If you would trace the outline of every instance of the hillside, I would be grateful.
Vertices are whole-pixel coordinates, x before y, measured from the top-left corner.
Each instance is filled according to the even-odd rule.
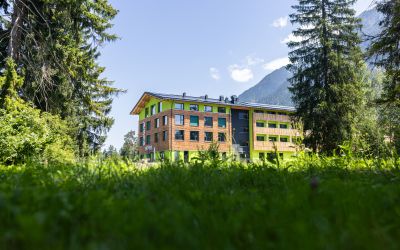
[[[238,96],[241,101],[264,103],[279,105],[283,105],[292,106],[291,95],[288,89],[290,83],[286,80],[290,77],[291,73],[286,70],[285,67],[283,67],[272,72],[266,76],[258,83]],[[374,9],[363,12],[359,16],[362,21],[363,26],[360,34],[365,41],[360,45],[363,50],[368,46],[369,42],[367,39],[370,36],[378,33],[379,29],[378,23],[380,18],[380,14]]]

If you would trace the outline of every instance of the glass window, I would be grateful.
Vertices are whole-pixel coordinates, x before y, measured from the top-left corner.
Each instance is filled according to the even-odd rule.
[[[146,129],[147,131],[151,129],[151,121],[147,121],[146,124]]]
[[[218,118],[218,127],[225,128],[226,128],[226,118]]]
[[[191,115],[190,118],[190,126],[199,126],[199,116],[195,116]]]
[[[224,107],[218,107],[218,113],[226,113],[226,108]]]
[[[168,116],[164,115],[166,116],[163,116],[163,124],[164,126],[168,124]]]
[[[273,136],[270,136],[269,139],[270,142],[276,142],[277,141],[277,137]]]
[[[159,118],[156,118],[154,121],[154,127],[157,128],[158,128],[160,124],[159,123]]]
[[[149,108],[146,107],[145,110],[145,117],[148,117],[149,115]]]
[[[162,112],[162,102],[159,102],[158,105],[158,111],[159,113]]]
[[[146,145],[149,145],[151,142],[151,137],[152,136],[148,135],[146,137]]]
[[[205,139],[203,139],[207,142],[209,142],[213,141],[213,132],[205,132]]]
[[[175,124],[178,125],[184,125],[184,115],[175,115]]]
[[[264,111],[262,110],[255,110],[254,113],[264,113]]]
[[[156,105],[152,105],[151,108],[151,115],[157,114],[156,113]]]
[[[184,110],[184,104],[182,103],[175,103],[175,109],[178,110]]]
[[[288,127],[288,125],[286,124],[281,124],[278,126],[282,129],[287,129]]]
[[[211,127],[213,126],[213,118],[211,117],[204,117],[204,126]]]
[[[142,146],[143,146],[144,142],[143,137],[140,137],[139,140],[139,145]]]
[[[169,138],[168,137],[167,131],[163,131],[163,141],[165,141]]]
[[[273,111],[269,111],[266,113],[274,115],[277,113]]]
[[[190,140],[193,141],[199,141],[199,131],[190,131]]]
[[[142,132],[144,131],[144,123],[141,123],[139,126],[139,131]]]
[[[218,135],[218,141],[221,142],[225,142],[226,140],[226,138],[225,133],[223,133],[219,132]]]
[[[189,110],[194,111],[198,111],[199,109],[198,110],[198,105],[196,104],[190,104]]]
[[[277,124],[275,123],[268,123],[268,128],[277,128]]]
[[[158,133],[155,133],[154,136],[154,142],[157,143],[158,143]]]
[[[265,123],[263,122],[256,122],[256,127],[265,127]]]
[[[265,160],[265,154],[262,152],[260,152],[259,155],[259,159],[261,160]]]
[[[175,139],[178,140],[184,140],[184,130],[176,130],[175,133]]]
[[[286,113],[282,112],[278,112],[278,115],[288,115]]]
[[[165,155],[164,151],[162,151],[158,154],[160,155],[160,159],[163,160],[165,159]]]
[[[288,142],[288,138],[286,137],[280,137],[280,142]]]
[[[204,111],[207,112],[213,112],[213,110],[212,106],[204,106]]]
[[[247,112],[239,112],[239,114],[238,115],[240,120],[248,120],[249,118],[249,116]]]
[[[265,141],[265,136],[258,136],[256,137],[257,141]]]

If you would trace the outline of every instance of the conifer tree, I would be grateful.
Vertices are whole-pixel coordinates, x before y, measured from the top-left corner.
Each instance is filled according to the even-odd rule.
[[[298,4],[292,7],[296,12],[290,15],[291,22],[298,27],[292,34],[298,39],[287,44],[291,50],[289,54],[290,63],[287,68],[294,74],[290,80],[291,84],[290,89],[297,111],[294,117],[302,121],[306,134],[304,142],[315,151],[321,150],[328,154],[333,152],[339,145],[351,140],[354,133],[357,113],[363,102],[362,77],[359,71],[363,64],[362,54],[359,46],[360,40],[356,30],[360,28],[360,20],[355,17],[355,12],[352,7],[356,0],[299,0]]]
[[[372,38],[372,42],[368,50],[368,54],[375,65],[385,70],[385,75],[383,83],[383,91],[382,96],[378,99],[378,103],[381,109],[381,119],[386,130],[386,132],[397,151],[400,155],[400,71],[400,1],[396,0],[383,0],[378,2],[376,9],[383,14],[383,18],[379,24],[381,32],[376,37]]]

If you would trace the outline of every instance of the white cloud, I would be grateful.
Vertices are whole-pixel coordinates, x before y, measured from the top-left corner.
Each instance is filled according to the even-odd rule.
[[[228,66],[228,70],[230,71],[230,75],[232,79],[238,82],[247,82],[254,78],[252,70],[249,67],[245,66],[240,66],[236,64]]]
[[[247,56],[245,60],[246,60],[246,64],[249,66],[257,65],[263,63],[264,61],[264,59],[251,56],[250,54],[249,56]]]
[[[287,26],[288,22],[288,18],[286,15],[285,17],[281,17],[273,21],[272,26],[278,28],[282,28]]]
[[[217,68],[211,67],[209,70],[211,78],[213,78],[215,80],[219,80],[221,78],[220,75],[219,70]]]
[[[292,34],[294,33],[290,33],[286,38],[281,41],[282,44],[287,44],[287,43],[292,41],[295,42],[299,42],[303,40],[303,37],[299,36],[296,36]]]
[[[283,57],[285,58],[279,58],[271,61],[263,65],[263,68],[268,71],[272,71],[280,68],[287,65],[290,62],[288,57]]]

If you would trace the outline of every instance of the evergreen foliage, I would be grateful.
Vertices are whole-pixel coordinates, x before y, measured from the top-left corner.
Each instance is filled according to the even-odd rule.
[[[355,133],[356,117],[364,102],[362,76],[360,70],[363,66],[363,58],[359,46],[360,40],[356,30],[360,28],[359,19],[355,17],[355,11],[351,8],[356,0],[299,0],[298,5],[293,6],[295,13],[290,15],[291,22],[299,27],[292,34],[300,39],[287,43],[291,50],[289,54],[290,62],[288,68],[293,74],[290,88],[297,111],[295,117],[303,122],[306,135],[304,142],[314,150],[330,153],[344,143],[353,139]]]
[[[115,40],[116,36],[107,32],[111,25],[111,21],[118,12],[105,0],[34,0],[2,0],[0,4],[2,17],[0,21],[1,42],[0,47],[0,61],[4,61],[8,57],[13,58],[17,65],[17,70],[24,80],[20,90],[20,94],[22,98],[34,104],[39,109],[59,116],[63,119],[68,121],[75,130],[74,136],[79,146],[79,155],[84,156],[99,149],[103,143],[107,132],[113,123],[113,119],[109,116],[113,96],[122,91],[113,87],[111,82],[101,76],[105,69],[97,64],[97,60],[100,54],[98,48],[106,42]],[[5,69],[1,65],[0,70]]]
[[[376,9],[383,14],[383,18],[379,24],[381,32],[377,36],[372,38],[372,42],[368,51],[368,56],[374,59],[373,62],[376,66],[383,68],[385,71],[385,75],[383,83],[383,92],[378,101],[380,105],[383,114],[382,119],[383,124],[387,130],[387,134],[390,140],[396,148],[398,153],[400,153],[400,80],[400,1],[396,0],[383,0],[378,2]]]
[[[137,144],[138,146],[137,138],[135,134],[135,131],[129,131],[124,137],[124,143],[121,148],[120,150],[120,154],[123,158],[128,159],[132,161],[136,159],[137,155]]]

